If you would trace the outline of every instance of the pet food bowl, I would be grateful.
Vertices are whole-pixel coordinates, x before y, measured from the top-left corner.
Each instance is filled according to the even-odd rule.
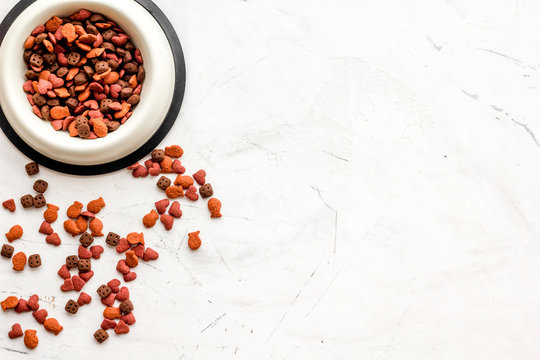
[[[93,175],[111,172],[128,166],[138,161],[156,147],[172,127],[179,113],[185,89],[185,63],[180,43],[172,25],[160,9],[151,0],[21,0],[8,14],[0,26],[0,126],[12,143],[26,155],[38,163],[56,171],[79,175]],[[133,42],[141,50],[146,74],[140,102],[127,122],[105,137],[96,139],[82,139],[78,137],[70,137],[67,131],[55,131],[48,121],[42,120],[34,114],[22,88],[25,81],[26,65],[22,59],[24,41],[36,26],[44,23],[53,16],[68,16],[82,9],[86,9],[103,15],[114,21],[130,35]]]

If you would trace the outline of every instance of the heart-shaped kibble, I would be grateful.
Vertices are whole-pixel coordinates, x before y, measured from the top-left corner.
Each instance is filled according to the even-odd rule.
[[[192,176],[199,185],[204,185],[205,181],[206,172],[204,170],[200,170],[198,171],[192,175]]]
[[[95,259],[100,259],[101,255],[101,252],[102,254],[104,250],[102,246],[100,245],[95,245],[90,247],[90,252],[92,253],[92,257]]]
[[[66,264],[63,264],[60,269],[59,269],[57,273],[59,276],[65,280],[65,279],[69,279],[71,276],[69,269]]]
[[[83,246],[81,245],[79,245],[78,252],[78,257],[81,259],[87,259],[92,258],[92,252]]]
[[[65,292],[70,291],[74,289],[74,286],[71,278],[66,278],[68,279],[65,279],[63,284],[60,287],[61,291]]]
[[[110,86],[110,93],[111,97],[115,98],[115,99],[119,97],[121,92],[122,88],[121,86],[117,84],[114,84]]]
[[[166,214],[162,214],[160,217],[160,220],[164,226],[165,229],[167,230],[171,230],[173,226],[174,221],[174,217],[173,217],[170,215]]]
[[[94,218],[95,216],[95,214],[89,211],[84,211],[86,212],[81,212],[81,214],[80,215],[85,217],[88,218]]]
[[[117,265],[116,270],[122,274],[127,274],[130,272],[130,268],[129,267],[126,263],[124,259],[122,259],[118,261]]]
[[[129,327],[124,321],[120,320],[116,327],[114,329],[115,333],[118,334],[124,334],[129,333]]]
[[[104,319],[101,324],[101,328],[105,330],[112,329],[114,329],[117,325],[117,324],[114,320],[108,319]]]
[[[27,302],[28,305],[32,311],[37,311],[39,308],[40,307],[39,302],[39,296],[35,294],[33,294],[29,299]]]
[[[117,102],[113,102],[109,104],[109,109],[115,111],[119,111],[123,108],[122,107],[121,103]]]
[[[78,274],[80,278],[87,282],[93,277],[94,273],[93,271],[89,271],[87,272]]]
[[[97,101],[92,99],[93,100],[88,100],[84,102],[84,106],[88,108],[93,110],[97,110],[99,109],[99,105],[98,105]]]
[[[61,244],[61,240],[58,234],[56,233],[52,233],[46,237],[46,241],[47,243],[55,246],[59,246]]]
[[[16,338],[20,337],[24,334],[23,333],[20,323],[16,323],[12,325],[12,329],[8,334],[9,338],[13,339]]]
[[[54,130],[57,131],[61,130],[63,127],[63,120],[54,120],[50,122],[50,123]]]
[[[159,164],[160,163],[153,163],[153,164],[148,170],[148,171],[151,176],[156,176],[160,174],[161,172],[161,168]]]
[[[83,288],[86,282],[79,276],[78,275],[74,275],[71,279],[72,281],[74,290],[78,292]]]
[[[150,248],[147,248],[144,253],[143,258],[144,262],[145,261],[155,260],[158,259],[159,255],[156,251]]]
[[[176,218],[180,218],[182,215],[182,211],[180,208],[180,203],[177,201],[173,201],[168,211],[169,214]]]
[[[155,206],[158,213],[160,214],[164,214],[168,207],[170,202],[169,199],[163,199],[156,202],[155,201]]]
[[[81,306],[88,304],[90,304],[92,300],[92,297],[88,294],[84,292],[81,292],[77,301],[80,307]]]
[[[106,284],[111,288],[111,289],[113,293],[118,293],[120,289],[120,284],[121,284],[120,280],[119,280],[115,278],[111,280]]]
[[[134,163],[136,164],[130,165],[131,166],[127,167],[127,170],[134,170],[139,166],[140,166],[139,162]]]
[[[197,188],[193,185],[191,185],[186,191],[184,196],[193,201],[194,201],[198,200],[199,196],[197,190]]]
[[[181,174],[185,173],[185,167],[181,164],[180,160],[176,159],[175,159],[172,164],[172,169],[173,173]]]
[[[121,319],[123,321],[128,325],[133,325],[136,321],[135,317],[132,311],[127,314],[122,316]]]
[[[39,309],[39,310],[33,312],[32,315],[38,323],[43,324],[45,321],[48,315],[48,314],[47,310],[43,309]]]
[[[39,79],[38,86],[38,92],[43,95],[47,94],[47,92],[53,89],[53,86],[51,82],[47,80],[41,79]]]
[[[4,201],[2,204],[3,207],[7,209],[11,212],[14,212],[16,209],[16,205],[14,199],[11,199]]]
[[[58,77],[54,74],[50,74],[49,77],[49,82],[51,82],[53,90],[54,89],[59,88],[63,86],[64,86],[64,81],[62,78]]]
[[[54,233],[54,231],[51,226],[49,222],[43,221],[39,229],[39,232],[43,234],[50,235]]]
[[[129,291],[127,287],[121,287],[118,293],[117,295],[116,293],[116,300],[120,302],[127,300],[128,300],[130,296]]]
[[[138,245],[132,248],[132,250],[134,253],[138,258],[142,258],[144,254],[145,249],[145,245],[143,244],[138,244]]]
[[[24,299],[20,299],[17,305],[14,310],[18,313],[27,312],[28,312],[31,310],[26,300]]]
[[[125,274],[124,273],[123,278],[125,282],[129,282],[135,280],[137,276],[138,275],[134,272],[132,271],[127,274]]]
[[[130,249],[131,247],[131,246],[127,240],[126,238],[120,238],[120,239],[117,246],[116,245],[116,250],[118,253],[122,253]]]
[[[104,305],[109,306],[113,306],[115,301],[115,294],[111,292],[107,297],[101,299],[101,303]]]
[[[142,177],[146,177],[148,174],[148,170],[142,165],[140,165],[132,172],[132,176],[136,178]]]

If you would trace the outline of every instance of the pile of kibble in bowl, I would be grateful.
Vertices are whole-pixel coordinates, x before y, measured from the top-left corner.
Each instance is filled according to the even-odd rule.
[[[83,9],[68,17],[54,16],[45,23],[36,27],[25,41],[23,58],[27,66],[26,81],[23,87],[34,113],[40,118],[50,122],[55,131],[69,131],[69,136],[90,139],[101,138],[116,130],[130,118],[134,109],[140,101],[140,96],[145,75],[142,56],[140,51],[131,40],[129,35],[115,23],[101,14],[91,12]]]

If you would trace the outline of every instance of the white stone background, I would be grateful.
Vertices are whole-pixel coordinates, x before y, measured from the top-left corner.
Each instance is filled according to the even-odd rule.
[[[8,261],[0,259],[0,296],[40,294],[43,306],[66,327],[57,338],[45,332],[29,314],[0,314],[0,358],[5,359],[145,359],[538,359],[540,355],[540,201],[540,157],[539,130],[540,2],[533,0],[369,0],[156,0],[176,27],[185,51],[188,82],[180,118],[162,145],[180,143],[187,152],[181,160],[191,173],[203,167],[223,204],[223,219],[209,220],[204,201],[193,204],[183,201],[184,216],[169,233],[160,226],[146,232],[147,243],[161,252],[158,262],[138,266],[138,280],[129,284],[138,320],[128,335],[112,337],[99,347],[91,336],[101,321],[102,306],[98,300],[69,317],[62,308],[72,294],[59,293],[60,280],[55,273],[65,256],[76,251],[76,243],[61,230],[64,214],[54,226],[65,241],[59,249],[48,246],[37,232],[42,211],[1,212],[0,229],[19,223],[26,227],[23,239],[15,243],[17,250],[42,253],[43,267],[15,275]],[[50,183],[47,200],[64,208],[75,200],[88,201],[102,195],[108,203],[101,217],[107,231],[127,232],[143,230],[140,219],[161,196],[152,179],[132,179],[126,171],[90,178],[63,175],[42,168],[40,175]],[[0,134],[0,194],[5,198],[20,196],[30,191],[33,180],[24,173],[25,158]],[[108,249],[100,262],[94,262],[96,274],[84,290],[93,295],[98,285],[116,275],[114,268],[119,256]],[[7,339],[7,332],[14,321],[38,330],[41,345],[31,352],[19,340]],[[196,253],[187,249],[185,233],[200,229],[204,245]],[[1,0],[0,14],[3,18],[16,0]]]

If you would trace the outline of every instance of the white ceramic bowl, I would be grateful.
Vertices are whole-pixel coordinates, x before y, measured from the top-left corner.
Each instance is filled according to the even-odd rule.
[[[10,125],[20,138],[38,152],[51,159],[64,163],[84,166],[105,164],[123,158],[136,150],[153,136],[165,118],[172,100],[175,84],[175,67],[173,55],[168,39],[162,28],[149,11],[134,0],[36,0],[15,19],[7,32],[0,48],[0,105]],[[90,140],[70,137],[66,131],[55,131],[48,121],[40,119],[34,115],[22,87],[25,81],[26,66],[22,58],[24,41],[36,26],[44,23],[53,15],[68,16],[82,8],[102,14],[114,21],[130,35],[132,40],[142,53],[146,75],[141,96],[141,100],[130,119],[117,130],[103,138]]]

